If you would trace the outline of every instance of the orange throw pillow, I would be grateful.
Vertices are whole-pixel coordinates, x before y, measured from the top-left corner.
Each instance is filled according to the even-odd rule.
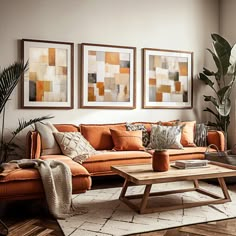
[[[118,124],[81,124],[80,127],[81,132],[85,139],[97,150],[111,150],[113,147],[114,146],[111,135],[110,130],[112,128],[119,130],[126,130],[126,128],[125,123],[122,123]]]
[[[114,145],[114,150],[129,150],[127,151],[136,150],[145,150],[144,146],[142,144],[142,132],[141,130],[133,131],[125,131],[110,129],[111,134]]]
[[[184,125],[182,132],[181,139],[181,144],[185,147],[194,147],[197,145],[194,142],[194,133],[195,129],[196,121],[188,121],[186,122],[181,122],[180,125],[182,126]]]

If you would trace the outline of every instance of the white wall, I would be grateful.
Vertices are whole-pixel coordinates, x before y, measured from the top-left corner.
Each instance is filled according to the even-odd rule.
[[[206,121],[208,116],[201,114],[204,107],[203,96],[205,87],[194,78],[194,98],[193,109],[162,110],[158,109],[141,109],[141,83],[142,79],[141,68],[141,48],[147,47],[190,51],[194,51],[194,77],[202,70],[203,65],[207,64],[206,48],[210,46],[210,33],[219,31],[219,0],[111,0],[0,0],[0,66],[6,66],[20,57],[20,40],[24,38],[75,42],[75,74],[74,99],[75,107],[71,110],[35,110],[21,109],[19,103],[21,95],[19,88],[15,90],[7,106],[7,115],[6,126],[10,129],[16,127],[17,118],[30,118],[50,114],[56,116],[51,122],[58,123],[95,123],[144,120],[151,121],[168,120],[173,119]],[[84,109],[78,108],[79,90],[78,47],[79,43],[96,43],[129,46],[137,46],[137,75],[136,80],[137,108],[133,110],[116,110]]]
[[[235,27],[236,17],[235,13],[236,9],[236,1],[234,0],[220,0],[220,34],[227,39],[230,43],[232,45],[236,43],[236,31]],[[230,120],[229,133],[229,137],[228,139],[229,143],[229,147],[235,144],[236,144],[236,101],[235,103],[236,97],[236,86],[234,86],[234,87],[231,99],[232,105],[231,115]]]

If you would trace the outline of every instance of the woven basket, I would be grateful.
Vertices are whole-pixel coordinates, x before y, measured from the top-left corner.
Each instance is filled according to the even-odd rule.
[[[212,144],[208,146],[205,152],[205,158],[210,161],[213,161],[222,163],[236,166],[236,155],[232,154],[231,155],[231,150],[225,151],[219,151],[218,147],[216,145]],[[225,177],[226,183],[236,183],[236,177]],[[218,151],[214,152],[209,152],[209,150],[212,146],[213,147]]]

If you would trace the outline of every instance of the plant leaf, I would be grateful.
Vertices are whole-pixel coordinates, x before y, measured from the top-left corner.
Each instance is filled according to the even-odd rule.
[[[220,115],[224,117],[229,115],[231,108],[231,103],[230,99],[225,99],[223,103],[219,104],[218,108],[217,106],[216,108]]]
[[[218,118],[220,118],[218,113],[216,113],[211,109],[207,107],[202,111],[204,111],[208,112],[214,115],[217,121],[220,119]]]
[[[207,69],[208,68],[203,67],[203,73],[208,76],[212,76],[216,74],[214,72]]]
[[[214,82],[209,79],[205,74],[201,73],[199,73],[199,79],[203,81],[206,85],[208,85],[213,88],[214,84]]]
[[[214,41],[219,43],[225,47],[227,51],[231,51],[231,46],[228,42],[228,41],[218,34],[214,33],[215,34],[211,34],[211,36]]]
[[[18,83],[21,78],[21,77],[28,69],[28,61],[24,66],[23,62],[16,62],[14,63],[8,67],[0,71],[0,113],[1,113],[4,107],[12,92]]]
[[[218,96],[221,98],[220,101],[222,104],[224,101],[224,100],[228,99],[230,95],[231,91],[232,85],[227,85],[229,86],[226,86],[221,89],[217,92]]]
[[[229,65],[230,65],[229,61],[231,49],[231,47],[229,51],[227,51],[227,50],[223,45],[218,42],[214,42],[213,44],[217,55],[219,59],[221,67],[221,69],[224,76],[227,73]]]
[[[217,99],[212,96],[208,96],[204,95],[204,101],[210,102],[209,101],[213,103],[215,107],[216,106],[217,108],[218,105],[218,103]]]
[[[221,64],[219,63],[221,63],[219,59],[216,55],[211,49],[207,49],[211,54],[215,63],[216,66],[218,70],[216,73],[216,74],[220,74],[218,75],[222,74]],[[220,76],[219,78],[217,77],[215,78],[220,79]]]

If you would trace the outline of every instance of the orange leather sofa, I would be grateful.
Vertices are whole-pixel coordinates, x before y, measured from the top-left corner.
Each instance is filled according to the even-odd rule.
[[[105,152],[101,152],[93,155],[84,161],[82,165],[75,162],[65,155],[51,155],[41,156],[41,142],[40,135],[37,131],[29,132],[27,136],[27,158],[34,159],[40,158],[45,160],[48,159],[56,159],[64,162],[70,166],[72,173],[73,193],[81,193],[90,189],[92,181],[91,180],[91,176],[114,175],[110,168],[113,165],[151,163],[152,152],[140,151],[113,151],[112,149],[114,146],[110,131],[110,128],[121,130],[126,130],[125,123],[119,123],[117,124],[82,124],[78,126],[67,124],[59,124],[55,125],[58,131],[63,132],[81,132],[84,136],[96,150],[106,150]],[[38,171],[34,169],[21,169],[12,173],[5,177],[0,179],[0,199],[21,199],[38,198],[44,196],[44,192],[41,180]],[[170,149],[169,152],[170,160],[185,159],[203,159],[207,147],[186,147],[183,149]],[[208,144],[215,144],[221,151],[224,150],[224,136],[222,132],[218,131],[209,131],[207,138]],[[153,123],[146,122],[142,122],[149,131]]]

